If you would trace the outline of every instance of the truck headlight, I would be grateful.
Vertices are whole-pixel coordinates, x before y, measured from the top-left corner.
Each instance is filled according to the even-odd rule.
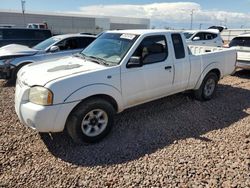
[[[52,105],[53,103],[53,95],[52,91],[51,91],[48,89],[44,87],[39,86],[35,86],[31,88],[29,92],[29,101],[36,104],[40,105],[44,105],[44,106],[48,105]]]

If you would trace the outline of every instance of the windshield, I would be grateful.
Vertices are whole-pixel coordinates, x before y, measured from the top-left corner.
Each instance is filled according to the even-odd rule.
[[[52,37],[50,38],[45,40],[41,42],[35,46],[34,45],[33,49],[40,50],[45,50],[46,49],[51,45],[60,40],[58,39],[60,38]]]
[[[138,38],[138,35],[131,34],[113,33],[104,33],[93,42],[85,49],[81,52],[82,55],[93,58],[105,61],[107,64],[112,65],[118,65],[132,45],[133,45],[134,41]]]
[[[195,33],[185,32],[183,33],[186,39],[192,38],[190,37]]]
[[[235,38],[230,42],[229,47],[237,46],[250,47],[250,37],[237,37]]]

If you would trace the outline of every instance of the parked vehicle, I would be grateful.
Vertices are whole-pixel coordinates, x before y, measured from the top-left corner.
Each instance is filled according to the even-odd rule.
[[[15,97],[15,108],[19,118],[22,123],[40,132],[58,132],[62,131],[66,128],[70,136],[77,142],[95,142],[105,137],[112,128],[114,115],[128,108],[150,101],[187,90],[193,90],[197,99],[202,100],[210,100],[215,93],[218,80],[233,72],[235,68],[236,56],[236,51],[233,49],[214,48],[208,47],[208,50],[203,46],[188,48],[183,34],[175,31],[157,30],[121,30],[105,32],[78,55],[45,63],[27,65],[20,70],[18,74]]]
[[[48,26],[46,22],[42,23],[31,23],[27,24],[27,28],[38,29],[48,29]]]
[[[246,69],[250,70],[250,34],[243,34],[239,36],[234,38],[229,44],[229,47],[235,47],[237,51],[237,62],[236,66],[239,68]]]
[[[50,30],[42,29],[44,30],[39,29],[35,29],[19,28],[6,28],[2,27],[4,28],[0,28],[0,47],[10,44],[18,44],[25,45],[31,47],[32,47],[44,40],[51,37],[52,35]]]
[[[23,66],[28,64],[37,62],[46,61],[67,56],[80,52],[93,41],[96,37],[91,35],[71,34],[65,35],[60,35],[52,37],[38,44],[32,48],[26,47],[28,46],[18,45],[14,44],[5,46],[0,49],[0,79],[11,79],[15,81],[18,70]]]
[[[220,33],[225,30],[228,29],[226,26],[212,26],[207,29],[217,29]]]
[[[215,29],[210,29],[208,30],[189,30],[184,32],[185,37],[187,41],[186,41],[188,45],[194,45],[205,46],[209,46],[222,47],[224,42],[220,35],[219,30]]]

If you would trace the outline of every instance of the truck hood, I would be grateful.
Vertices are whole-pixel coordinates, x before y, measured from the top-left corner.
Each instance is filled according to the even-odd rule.
[[[103,65],[102,65],[86,60],[76,57],[68,57],[64,58],[58,59],[54,61],[50,61],[39,63],[34,63],[23,67],[18,73],[18,79],[24,84],[30,86],[39,85],[43,86],[50,81],[65,77],[70,75],[82,73],[85,73],[96,70],[104,69],[107,68]]]
[[[23,45],[14,44],[10,44],[0,48],[0,59],[8,57],[19,56],[24,56],[33,55],[37,53],[38,51],[38,50],[33,49]]]

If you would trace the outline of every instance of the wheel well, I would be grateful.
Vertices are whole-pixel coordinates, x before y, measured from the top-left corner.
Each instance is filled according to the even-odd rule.
[[[82,101],[75,106],[69,114],[66,121],[66,124],[70,116],[79,106],[79,105],[88,100],[97,98],[100,99],[100,98],[105,100],[109,102],[110,102],[110,103],[114,108],[117,113],[118,109],[118,106],[115,100],[115,99],[108,95],[102,94],[97,94],[99,95],[94,95],[86,98],[82,100]],[[64,129],[64,131],[66,127],[65,125]]]
[[[209,73],[213,72],[214,73],[218,76],[218,79],[220,79],[221,75],[220,71],[218,70],[220,69],[211,69],[213,70],[209,71]]]
[[[105,100],[111,104],[114,108],[116,112],[118,111],[118,107],[117,103],[114,98],[108,95],[102,94],[97,94],[99,95],[94,95],[86,98],[81,101],[78,105],[76,105],[72,111],[73,111],[82,103],[88,100],[97,98],[100,99],[100,98]]]
[[[23,62],[18,65],[15,67],[21,67],[31,63],[33,62]]]
[[[24,62],[16,66],[16,70],[20,71],[19,70],[19,69],[26,65],[30,64],[31,63],[33,62]]]

